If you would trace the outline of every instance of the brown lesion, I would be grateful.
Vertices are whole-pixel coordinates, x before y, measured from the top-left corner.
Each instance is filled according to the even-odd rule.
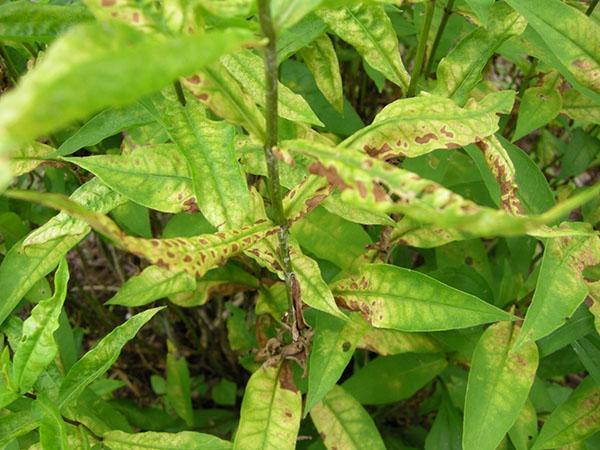
[[[415,137],[415,141],[417,144],[424,145],[428,143],[433,140],[439,140],[438,136],[433,133],[427,133],[426,135],[420,136]]]

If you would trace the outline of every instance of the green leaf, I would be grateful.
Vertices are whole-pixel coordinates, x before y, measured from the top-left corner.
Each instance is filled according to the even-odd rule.
[[[141,104],[137,103],[132,105],[121,108],[113,108],[102,111],[90,119],[74,133],[66,139],[52,156],[65,156],[73,153],[81,148],[88,147],[98,144],[103,140],[120,132],[126,129],[147,124],[152,122],[153,118]]]
[[[237,450],[264,449],[271,448],[281,450],[292,449],[296,448],[296,439],[299,428],[301,416],[301,395],[293,384],[291,371],[285,362],[273,367],[261,367],[251,376],[246,388],[241,408],[241,414],[239,426],[235,436],[233,448]]]
[[[291,27],[301,20],[302,18],[315,9],[324,1],[322,0],[273,0],[271,3],[271,12],[276,29],[283,29]]]
[[[442,397],[442,401],[430,431],[425,441],[425,450],[462,450],[461,439],[461,419],[460,412],[454,406],[448,395],[444,393]]]
[[[358,370],[347,380],[343,383],[342,387],[357,400],[362,404],[375,405],[393,403],[410,397],[444,370],[447,365],[445,358],[441,354],[423,355],[408,353],[398,355],[377,357]]]
[[[67,450],[70,448],[67,435],[67,426],[55,404],[39,395],[35,403],[36,407],[40,410],[41,421],[39,430],[40,438],[40,442],[44,450]]]
[[[264,107],[266,99],[266,90],[264,64],[262,58],[249,50],[244,51],[222,56],[220,60],[223,65],[230,73],[241,85],[245,91],[249,93],[254,102],[259,105]],[[278,114],[282,117],[292,121],[301,122],[318,125],[323,125],[305,100],[300,95],[296,94],[284,85],[280,83],[278,85]]]
[[[58,129],[77,119],[83,118],[104,108],[123,106],[164,86],[178,77],[189,74],[216,60],[222,54],[236,49],[249,41],[249,34],[240,30],[217,31],[194,36],[163,39],[156,36],[139,32],[125,26],[92,24],[75,27],[57,40],[34,69],[21,79],[18,87],[0,99],[0,149],[6,149],[17,143],[28,141]]]
[[[409,85],[409,76],[400,57],[398,42],[393,26],[382,5],[369,5],[365,4],[334,9],[326,9],[318,11],[319,16],[329,27],[334,33],[354,47],[369,65],[383,74],[388,79],[404,89]]]
[[[344,99],[342,82],[338,59],[333,44],[327,34],[323,34],[307,46],[300,50],[300,54],[304,62],[311,72],[319,89],[325,97],[335,108],[338,112],[343,113],[344,107]]]
[[[341,387],[335,386],[311,411],[311,418],[323,442],[327,448],[337,448],[351,450],[385,450],[385,445],[372,419],[364,408],[350,395]]]
[[[527,89],[523,95],[519,109],[516,130],[512,139],[513,142],[525,136],[535,129],[542,127],[555,118],[560,112],[562,108],[562,98],[558,89],[559,77],[558,73],[554,72],[546,75],[541,86]]]
[[[595,93],[600,93],[600,24],[580,11],[558,0],[549,0],[544,3],[544,7],[540,8],[538,2],[534,0],[507,0],[508,4],[525,17],[530,26],[537,31],[550,50],[571,73],[577,81]]]
[[[174,354],[174,350],[169,342],[169,351],[167,355],[166,368],[166,396],[170,405],[175,411],[186,423],[191,428],[194,423],[194,419],[191,399],[190,378],[189,372],[186,360],[182,357],[178,357]]]
[[[589,375],[583,381],[564,403],[559,405],[546,420],[531,450],[556,449],[585,439],[600,430],[600,388]]]
[[[538,420],[536,410],[531,401],[527,399],[515,423],[509,431],[508,433],[513,444],[517,450],[528,450],[531,444],[538,434]]]
[[[159,299],[164,298],[177,293],[191,291],[195,289],[196,283],[194,278],[184,272],[172,272],[166,269],[156,266],[149,266],[142,271],[139,275],[136,275],[127,280],[124,285],[120,288],[116,295],[106,302],[107,305],[118,305],[131,307],[142,306]]]
[[[386,356],[404,353],[438,353],[444,350],[437,340],[425,333],[406,332],[390,329],[383,329],[369,328],[359,341],[358,347],[377,353],[382,356]]]
[[[153,102],[157,119],[163,126],[177,146],[180,153],[187,162],[188,169],[192,179],[193,188],[200,210],[210,223],[217,227],[224,224],[226,228],[240,227],[245,223],[248,215],[249,193],[245,177],[235,155],[233,143],[235,128],[227,123],[209,120],[203,107],[191,97],[184,107],[177,101],[174,90],[169,90],[164,97],[158,97]]]
[[[391,159],[399,156],[416,157],[441,148],[453,149],[481,140],[499,130],[497,113],[510,110],[515,94],[509,90],[491,94],[478,103],[471,102],[464,108],[459,107],[453,100],[424,93],[417,97],[397,100],[389,104],[378,113],[372,124],[358,131],[342,142],[340,146],[362,150],[371,156],[381,159]]]
[[[16,1],[0,5],[0,39],[4,41],[31,42],[36,41],[49,42],[74,25],[91,20],[92,16],[87,9],[79,5],[40,4],[28,1]]]
[[[17,437],[24,435],[38,428],[40,421],[39,412],[33,408],[30,408],[22,411],[12,412],[1,417],[0,418],[0,446],[3,447]]]
[[[588,294],[588,288],[582,276],[583,268],[600,263],[600,236],[592,235],[556,237],[547,240],[536,287],[532,301],[527,311],[517,346],[529,339],[537,340],[549,334],[563,324],[575,311]],[[588,225],[578,224],[583,231],[589,230]]]
[[[55,150],[53,147],[37,142],[30,143],[21,145],[14,149],[14,150],[10,156],[10,170],[13,177],[17,177],[30,172],[37,168],[41,164],[43,163],[45,158],[51,157]]]
[[[495,0],[466,0],[466,2],[475,13],[481,22],[483,26],[487,26],[488,19],[490,12]]]
[[[314,333],[310,353],[308,376],[308,390],[304,410],[306,416],[319,401],[321,401],[336,384],[350,360],[361,337],[368,330],[364,322],[352,320],[342,320],[327,314],[317,313],[314,328]]]
[[[103,435],[103,444],[112,450],[141,450],[146,449],[153,450],[167,450],[175,448],[190,450],[231,450],[231,443],[211,435],[189,431],[182,431],[177,433],[157,432],[147,432],[131,434],[120,431],[111,431]]]
[[[489,60],[504,41],[513,36],[521,34],[525,29],[527,23],[524,19],[514,12],[504,2],[495,2],[491,9],[487,28],[477,28],[463,38],[453,50],[440,61],[437,70],[437,82],[434,94],[451,98],[459,104],[463,104],[467,99],[470,93],[481,80],[481,74]]]
[[[502,320],[512,320],[513,316],[471,295],[448,286],[422,273],[386,264],[368,264],[361,267],[358,274],[337,282],[332,289],[333,294],[338,301],[351,310],[359,311],[372,326],[380,328],[390,328],[408,332],[446,330],[467,327]]]
[[[463,450],[495,450],[504,436],[514,424],[527,400],[530,389],[533,383],[538,364],[538,352],[536,344],[531,342],[515,351],[511,350],[520,330],[510,322],[493,324],[482,335],[473,353],[466,394],[464,419],[463,442]]]
[[[59,405],[61,409],[76,399],[86,387],[96,379],[101,376],[111,367],[118,357],[120,352],[124,345],[136,335],[140,328],[148,322],[162,307],[147,310],[137,314],[116,328],[103,338],[79,360],[73,365],[66,375],[60,386]]]
[[[302,19],[295,25],[282,31],[277,40],[277,60],[279,64],[301,49],[308,45],[314,40],[326,32],[327,27],[323,21],[315,14],[309,14]],[[282,3],[286,3],[285,0],[282,0]]]
[[[25,249],[19,244],[14,245],[3,260],[0,266],[0,324],[4,321],[34,284],[55,268],[64,254],[78,243],[90,230],[86,223],[78,219],[74,219],[65,214],[61,213],[30,234],[27,238],[34,238],[29,246]],[[111,190],[96,178],[78,188],[71,198],[94,210],[106,212],[124,202],[123,197]]]
[[[575,120],[600,124],[600,104],[597,102],[583,95],[574,89],[570,89],[562,94],[562,112]]]
[[[30,316],[23,324],[21,340],[14,356],[12,377],[13,381],[22,393],[29,391],[41,373],[54,359],[58,351],[58,347],[53,335],[59,326],[59,317],[67,292],[67,285],[69,277],[68,266],[66,260],[62,259],[55,275],[55,291],[53,296],[48,299],[40,301],[33,309]]]
[[[139,204],[163,212],[174,213],[193,210],[197,207],[192,188],[192,182],[185,159],[171,143],[135,148],[131,153],[120,155],[102,155],[79,158],[63,158],[67,161],[77,165],[94,174],[112,189]]]

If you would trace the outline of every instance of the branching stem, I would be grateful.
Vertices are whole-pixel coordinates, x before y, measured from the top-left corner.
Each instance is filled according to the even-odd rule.
[[[416,89],[422,70],[426,54],[427,42],[428,37],[431,26],[436,0],[429,0],[425,3],[426,9],[425,21],[424,23],[419,38],[416,56],[412,74],[406,97],[412,97],[416,94]]]
[[[264,145],[264,149],[268,172],[267,182],[272,208],[274,222],[281,227],[278,236],[280,257],[283,265],[288,301],[291,309],[292,335],[294,341],[298,340],[302,330],[306,328],[302,313],[302,305],[297,281],[294,274],[290,255],[288,223],[284,215],[282,197],[279,178],[278,161],[274,153],[274,149],[277,145],[278,133],[278,68],[276,56],[276,35],[271,15],[270,0],[258,0],[260,26],[264,35],[268,40],[264,54],[266,82],[266,100],[265,104],[266,126],[266,135]]]

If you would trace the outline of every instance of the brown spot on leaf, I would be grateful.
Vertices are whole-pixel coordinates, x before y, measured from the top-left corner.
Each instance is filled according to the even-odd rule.
[[[282,364],[281,370],[279,375],[279,379],[280,387],[283,389],[289,390],[293,392],[299,392],[293,380],[293,374],[289,365],[285,360]]]
[[[185,255],[183,259],[184,262],[188,263],[192,261],[192,257],[189,255]]]
[[[206,93],[199,93],[195,95],[196,98],[201,101],[207,101],[209,97],[210,96]]]
[[[363,182],[359,180],[357,180],[356,183],[359,193],[362,198],[366,198],[368,192]]]
[[[336,168],[333,166],[326,168],[321,162],[316,161],[311,163],[308,169],[310,173],[321,176],[325,177],[329,183],[333,186],[342,190],[352,187],[343,181],[337,172]]]
[[[116,4],[116,0],[101,0],[101,6],[106,7],[110,7],[115,5]]]
[[[452,138],[454,137],[454,133],[448,130],[447,129],[445,124],[440,130],[441,133],[445,136],[451,139]]]
[[[192,76],[187,78],[187,81],[193,84],[200,84],[202,80],[201,79],[198,74]]]
[[[374,197],[377,202],[381,202],[386,201],[388,197],[386,192],[379,184],[374,181],[373,182],[373,193]]]
[[[138,12],[133,12],[132,16],[132,20],[134,23],[138,23],[140,19],[140,16]]]
[[[462,147],[459,144],[455,143],[446,143],[445,146],[448,149],[454,149]]]
[[[435,134],[431,133],[429,133],[422,136],[417,136],[414,141],[418,144],[426,144],[432,140],[438,140],[438,138]]]

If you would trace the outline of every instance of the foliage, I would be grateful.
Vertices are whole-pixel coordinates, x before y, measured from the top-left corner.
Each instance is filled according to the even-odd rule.
[[[405,449],[524,450],[600,448],[600,11],[597,0],[87,0],[32,2],[19,0],[0,4],[0,449]]]

